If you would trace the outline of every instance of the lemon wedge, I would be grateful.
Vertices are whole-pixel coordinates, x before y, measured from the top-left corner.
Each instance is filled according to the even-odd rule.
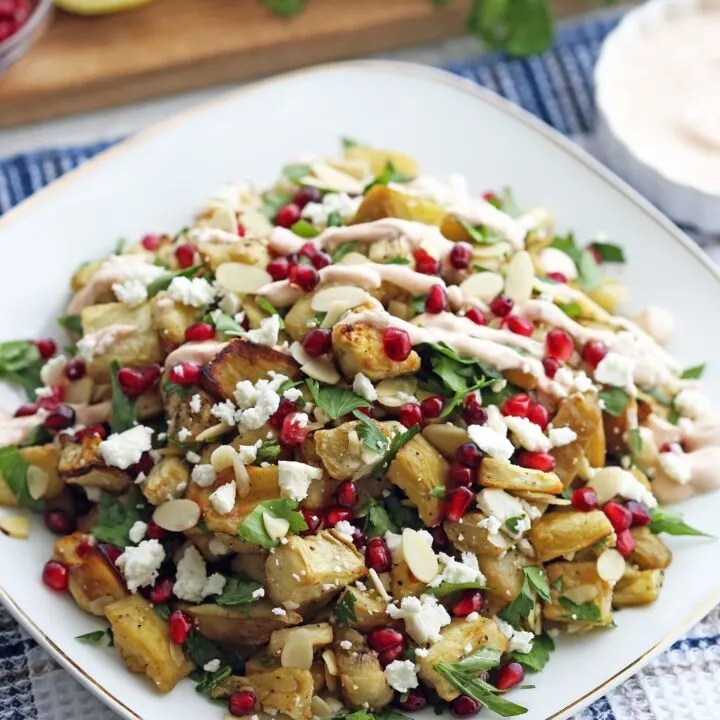
[[[130,10],[148,3],[153,0],[54,0],[56,6],[65,11],[75,14],[89,16],[111,14]]]

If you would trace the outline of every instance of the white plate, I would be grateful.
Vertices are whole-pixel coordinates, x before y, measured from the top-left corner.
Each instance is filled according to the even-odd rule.
[[[70,273],[83,261],[109,252],[120,235],[135,239],[145,232],[180,228],[200,202],[226,180],[247,178],[269,183],[284,163],[305,152],[333,153],[342,135],[412,154],[431,172],[461,171],[477,191],[510,184],[523,205],[543,204],[554,211],[562,228],[573,228],[582,240],[601,229],[626,246],[630,262],[626,272],[636,307],[652,301],[675,310],[680,322],[674,349],[687,364],[720,359],[720,337],[708,323],[709,309],[720,306],[720,281],[714,268],[678,230],[612,175],[556,133],[501,99],[463,80],[435,70],[390,62],[358,62],[317,68],[258,83],[146,132],[56,182],[0,220],[0,243],[8,260],[0,289],[3,339],[55,334],[54,318],[63,312]],[[720,573],[707,571],[718,566],[720,543],[702,539],[671,541],[675,556],[659,601],[648,608],[618,612],[617,628],[563,641],[543,674],[532,678],[538,688],[515,693],[513,698],[530,708],[526,720],[565,718],[633,672],[709,610],[720,597]],[[169,696],[158,695],[143,678],[129,674],[114,651],[81,645],[73,638],[97,626],[68,599],[55,596],[40,583],[40,569],[49,555],[53,538],[35,520],[29,542],[0,537],[0,581],[5,602],[13,613],[56,658],[98,696],[126,718],[192,720],[222,716],[185,682]],[[718,528],[720,494],[690,502],[683,508],[690,523],[711,531]],[[710,362],[707,387],[715,405],[720,405],[720,362]]]

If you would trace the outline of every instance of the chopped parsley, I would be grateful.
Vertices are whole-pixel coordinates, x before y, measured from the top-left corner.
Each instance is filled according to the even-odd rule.
[[[350,390],[330,385],[322,385],[316,380],[308,378],[306,384],[316,405],[322,410],[332,419],[338,419],[351,412],[362,407],[370,407],[369,403],[363,398]]]
[[[290,499],[267,500],[259,503],[239,526],[237,532],[238,536],[250,544],[259,545],[265,549],[269,549],[279,544],[279,540],[271,538],[266,531],[263,518],[264,512],[273,517],[287,520],[290,524],[289,532],[296,534],[308,528],[303,516],[297,509],[298,503]]]
[[[528,670],[532,672],[540,672],[545,666],[550,658],[550,654],[554,651],[555,647],[553,640],[545,634],[535,636],[532,645],[532,650],[528,653],[522,653],[515,651],[510,654],[511,658],[520,663]]]
[[[681,379],[700,379],[704,372],[706,365],[707,364],[703,363],[698,365],[690,367],[683,371],[681,375]]]
[[[339,245],[332,254],[331,256],[334,264],[339,263],[344,257],[352,252],[356,252],[359,245],[355,242],[346,242]]]
[[[43,384],[40,377],[40,370],[44,363],[37,348],[34,343],[24,340],[0,342],[0,378],[20,385],[25,392],[29,400],[35,401],[35,390]]]
[[[361,422],[357,427],[358,435],[366,447],[375,453],[381,455],[389,449],[390,442],[375,422],[366,415],[358,410],[354,410],[353,415]]]
[[[252,604],[261,598],[252,594],[263,588],[262,584],[256,581],[237,577],[228,578],[221,595],[215,598],[215,602],[219,605],[224,606],[234,606]]]
[[[99,541],[120,547],[124,547],[130,544],[129,532],[135,522],[140,521],[146,522],[150,517],[152,509],[146,502],[137,487],[133,486],[128,494],[124,497],[118,498],[102,490],[101,496],[97,506],[99,513],[97,523],[92,532],[95,538]]]
[[[602,402],[601,406],[603,411],[615,417],[621,416],[630,402],[630,398],[626,391],[618,387],[604,388],[599,393],[599,398]]]
[[[349,588],[346,589],[341,598],[335,605],[334,612],[337,620],[340,625],[346,626],[358,620],[357,615],[355,610],[355,606],[357,599],[353,592]]]
[[[558,599],[560,605],[568,611],[568,615],[564,616],[566,619],[595,624],[600,624],[602,621],[601,611],[597,604],[591,602],[587,602],[580,604],[574,602],[565,596],[560,596]]]
[[[656,534],[664,533],[675,536],[697,536],[714,537],[714,536],[694,528],[685,523],[681,513],[666,507],[659,506],[650,510],[651,521],[649,525],[649,529]]]
[[[29,466],[16,446],[7,446],[0,449],[0,474],[19,504],[35,512],[42,512],[45,503],[40,499],[35,499],[30,495],[27,484],[27,472]]]

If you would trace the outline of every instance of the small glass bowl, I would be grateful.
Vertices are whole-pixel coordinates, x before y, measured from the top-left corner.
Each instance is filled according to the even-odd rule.
[[[0,76],[14,63],[21,58],[42,35],[47,28],[52,17],[53,9],[53,0],[38,0],[37,4],[27,20],[16,33],[0,42]]]

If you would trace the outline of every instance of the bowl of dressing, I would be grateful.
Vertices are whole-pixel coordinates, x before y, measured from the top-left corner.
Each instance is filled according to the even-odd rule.
[[[675,221],[708,232],[720,232],[720,0],[651,0],[642,6],[628,13],[603,46],[595,71],[599,142],[608,164],[631,184]]]

